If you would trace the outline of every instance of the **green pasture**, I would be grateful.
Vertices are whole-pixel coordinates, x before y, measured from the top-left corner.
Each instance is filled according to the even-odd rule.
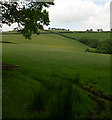
[[[108,32],[106,33],[102,32],[98,32],[94,33],[96,32],[90,33],[78,33],[75,32],[71,33],[61,33],[61,34],[74,38],[78,39],[81,38],[86,38],[84,37],[92,39],[97,39],[101,41],[102,41],[106,40],[110,38],[110,33]]]
[[[96,82],[96,89],[106,94],[110,94],[110,55],[90,53],[85,53],[85,49],[89,47],[77,41],[65,38],[56,34],[47,34],[33,35],[31,40],[25,40],[21,34],[13,34],[2,34],[2,40],[6,42],[12,42],[10,43],[2,43],[3,53],[3,63],[20,66],[16,69],[8,71],[3,71],[3,118],[35,118],[33,117],[41,118],[46,118],[53,115],[53,109],[56,116],[58,114],[55,109],[58,105],[57,96],[61,99],[65,93],[63,88],[61,89],[64,85],[72,79],[75,80],[79,74],[80,83],[84,85],[89,82]],[[80,100],[76,100],[76,104],[74,104],[73,115],[80,117],[87,117],[89,112],[91,111],[96,104],[93,100],[88,97],[88,93],[81,88],[75,84],[73,84],[73,88],[80,94]],[[46,86],[46,90],[48,90],[49,97],[44,111],[43,112],[33,111],[30,106],[33,103],[35,103],[33,97],[35,97],[34,93],[40,90],[44,91],[43,86]],[[109,33],[66,33],[66,34],[77,38],[81,37],[88,36],[102,40],[109,38]],[[106,108],[104,111],[105,112],[98,116],[104,116],[108,112]],[[41,95],[44,92],[40,92]],[[43,98],[44,99],[45,95]]]

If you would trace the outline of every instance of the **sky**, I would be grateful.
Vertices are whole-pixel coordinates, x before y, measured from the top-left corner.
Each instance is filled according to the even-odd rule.
[[[47,27],[45,25],[45,29],[47,29],[48,27],[52,28],[63,28],[73,30],[85,30],[89,29],[98,30],[96,29],[110,30],[110,1],[112,0],[54,0],[55,5],[50,7],[51,8],[47,9],[49,11],[50,25]],[[16,24],[14,24],[9,28],[8,26],[4,25],[2,28],[3,32],[4,31],[12,30],[15,26],[16,28]]]

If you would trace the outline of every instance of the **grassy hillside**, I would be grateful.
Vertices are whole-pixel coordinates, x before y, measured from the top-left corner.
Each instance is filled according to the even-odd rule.
[[[98,106],[95,100],[88,96],[92,94],[87,89],[83,89],[84,86],[94,85],[94,89],[104,94],[109,95],[110,93],[110,56],[108,55],[101,54],[85,53],[85,49],[89,47],[77,41],[65,38],[61,36],[54,34],[47,34],[33,35],[32,40],[26,40],[19,34],[3,34],[3,41],[12,43],[3,43],[3,63],[20,66],[16,69],[8,71],[3,71],[3,118],[27,118],[31,117],[44,118],[52,118],[57,116],[60,117],[66,116],[66,112],[69,115],[84,118],[92,117],[93,112],[94,111],[96,112],[93,117],[103,117],[109,114],[108,108],[109,104],[108,100],[102,98],[106,106],[105,110],[97,114],[97,111]],[[79,37],[82,34],[77,33]],[[67,109],[72,112],[70,114]],[[80,87],[79,82],[81,85]]]
[[[74,38],[78,39],[76,38],[80,39],[78,38],[84,38],[84,37],[88,38],[92,39],[90,38],[95,39],[99,39],[97,40],[103,41],[110,38],[110,33],[108,33],[110,32],[106,33],[101,32],[97,33],[92,32],[94,33],[78,33],[75,32],[71,33],[61,33],[61,34]]]

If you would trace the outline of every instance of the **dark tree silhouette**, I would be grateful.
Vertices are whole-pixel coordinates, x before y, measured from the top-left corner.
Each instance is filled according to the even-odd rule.
[[[49,14],[46,9],[50,7],[50,5],[54,5],[54,3],[52,2],[35,2],[25,3],[25,1],[23,5],[23,2],[13,2],[11,3],[2,3],[2,24],[6,24],[10,26],[11,24],[16,23],[18,24],[18,27],[16,28],[15,29],[21,33],[22,33],[25,38],[27,39],[31,39],[31,37],[32,33],[39,34],[39,30],[43,29],[44,24],[45,25],[48,26],[50,21],[49,18]]]

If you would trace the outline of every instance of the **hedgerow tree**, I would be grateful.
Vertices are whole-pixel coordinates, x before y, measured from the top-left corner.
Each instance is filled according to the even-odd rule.
[[[17,26],[19,27],[15,28],[18,32],[22,33],[25,38],[27,39],[31,39],[31,35],[34,34],[32,33],[39,34],[39,30],[43,29],[44,24],[45,25],[48,26],[50,21],[49,18],[49,14],[47,10],[45,9],[50,7],[50,5],[54,5],[54,3],[52,2],[31,2],[29,3],[25,2],[27,3],[19,2],[14,2],[10,3],[2,3],[2,24],[6,24],[10,26],[11,24],[16,23],[19,25]]]

